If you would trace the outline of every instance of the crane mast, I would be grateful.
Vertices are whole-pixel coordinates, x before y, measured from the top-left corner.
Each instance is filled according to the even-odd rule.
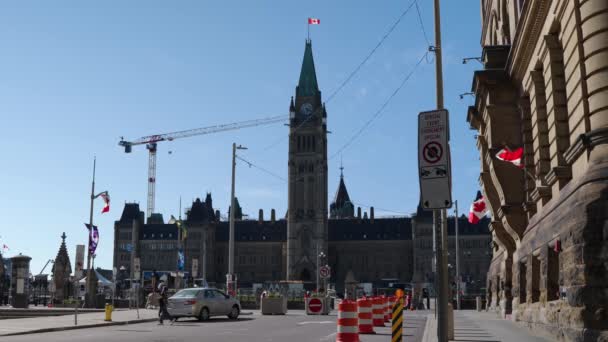
[[[288,115],[277,116],[219,125],[205,127],[193,129],[161,134],[146,136],[140,138],[132,141],[127,141],[122,138],[118,145],[124,147],[125,153],[131,153],[133,146],[145,144],[149,152],[148,173],[147,218],[149,218],[155,209],[156,166],[157,164],[157,143],[164,141],[171,141],[178,139],[221,132],[277,123],[288,121]]]

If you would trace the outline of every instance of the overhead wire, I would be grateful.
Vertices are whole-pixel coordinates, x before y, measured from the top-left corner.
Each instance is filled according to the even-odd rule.
[[[428,38],[424,25],[421,14],[419,6],[417,0],[415,0],[415,4],[417,15],[419,22],[424,38],[427,43],[428,46],[431,46],[430,40]]]
[[[406,74],[402,81],[399,85],[387,99],[365,124],[344,144],[333,154],[331,155],[330,160],[334,158],[341,153],[347,148],[362,134],[364,130],[370,126],[372,122],[378,118],[391,101],[397,94],[405,85],[414,73],[415,71],[426,58],[429,52],[427,51],[418,61],[410,72]]]

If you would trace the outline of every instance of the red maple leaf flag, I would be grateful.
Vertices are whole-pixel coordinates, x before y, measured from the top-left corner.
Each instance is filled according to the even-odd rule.
[[[470,208],[469,217],[468,221],[472,224],[477,224],[485,215],[487,211],[487,207],[483,196],[479,190],[475,200],[472,204]]]
[[[108,192],[107,191],[100,194],[105,204],[103,208],[101,213],[104,213],[109,212],[110,208],[110,197]]]
[[[506,147],[502,149],[496,154],[496,158],[503,161],[508,162],[509,162],[522,169],[524,166],[522,162],[523,150],[522,146],[512,151],[507,147]]]
[[[308,18],[308,24],[311,25],[316,25],[320,24],[320,19],[316,18]]]

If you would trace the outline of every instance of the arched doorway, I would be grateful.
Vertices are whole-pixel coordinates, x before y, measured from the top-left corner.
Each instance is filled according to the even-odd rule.
[[[301,281],[311,281],[311,275],[310,271],[306,268],[301,271],[300,278]]]

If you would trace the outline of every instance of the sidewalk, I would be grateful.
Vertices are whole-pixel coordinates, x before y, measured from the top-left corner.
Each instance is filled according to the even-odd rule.
[[[136,310],[115,310],[112,314],[112,322],[104,322],[105,312],[85,313],[78,312],[78,324],[74,325],[74,315],[47,317],[24,318],[18,319],[6,319],[0,320],[0,336],[16,335],[76,329],[104,326],[128,324],[147,322],[151,322],[158,319],[158,310],[139,309],[139,319],[138,319]]]
[[[495,313],[483,312],[469,310],[455,311],[454,312],[454,341],[502,342],[551,342],[552,340],[542,336],[536,335],[525,327],[520,326],[509,320],[498,318]],[[427,320],[423,342],[437,342],[437,323],[434,314],[429,314]]]

